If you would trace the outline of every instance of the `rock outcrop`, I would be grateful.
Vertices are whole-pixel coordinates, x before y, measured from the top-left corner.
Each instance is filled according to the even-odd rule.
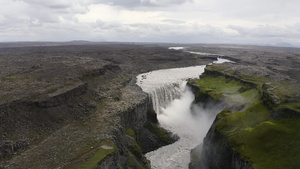
[[[30,45],[0,45],[0,147],[0,168],[150,168],[150,164],[142,154],[179,139],[157,126],[157,120],[148,96],[135,85],[135,78],[138,74],[159,69],[201,65],[205,65],[216,59],[216,56],[201,56],[174,50],[168,50],[167,46],[153,44],[145,45],[93,43],[83,44],[54,43],[46,46]],[[223,130],[216,130],[213,126],[203,144],[216,146],[215,151],[219,152],[222,147],[229,156],[225,158],[233,160],[225,165],[234,167],[239,166],[246,167],[253,164],[261,165],[259,156],[251,156],[246,153],[261,154],[266,163],[274,168],[296,168],[298,164],[299,144],[294,139],[299,140],[298,131],[299,126],[296,118],[299,114],[299,94],[297,86],[299,82],[299,51],[295,49],[287,49],[248,47],[231,48],[229,45],[220,47],[209,45],[202,46],[196,45],[200,52],[225,54],[243,64],[238,66],[225,65],[226,70],[220,69],[222,75],[228,75],[243,79],[239,76],[247,75],[250,79],[259,75],[268,80],[258,85],[258,90],[251,90],[251,86],[239,82],[235,78],[233,84],[240,84],[247,85],[235,91],[236,87],[222,94],[211,89],[205,90],[202,94],[217,101],[225,95],[236,96],[232,91],[240,93],[256,101],[257,93],[265,91],[262,102],[250,109],[252,102],[237,106],[242,97],[231,97],[237,104],[224,103],[225,106],[233,107],[243,113],[231,112],[225,112],[213,125],[223,123]],[[291,159],[288,167],[286,158],[269,157],[267,153],[276,154],[270,146],[259,140],[267,140],[277,146],[283,145],[278,151]],[[254,145],[261,145],[257,147],[248,146],[252,136],[250,132],[261,139],[255,140]],[[247,137],[242,139],[243,144],[235,144],[238,135]],[[238,124],[240,130],[230,132],[233,128],[229,124]],[[241,120],[245,115],[253,121],[245,123]],[[263,83],[267,84],[265,90],[261,89]],[[258,107],[263,114],[255,113]],[[240,145],[246,145],[245,153]],[[268,148],[268,152],[260,151],[264,148]],[[286,152],[297,155],[291,157]],[[203,149],[206,154],[213,153]],[[279,106],[273,106],[280,100]],[[220,141],[214,138],[220,136]],[[224,123],[229,119],[231,123]],[[249,132],[243,136],[242,132]],[[293,140],[288,143],[284,140]],[[206,165],[215,165],[210,162]],[[283,81],[291,83],[278,83]],[[272,83],[270,88],[269,79]],[[215,158],[206,156],[205,158]],[[267,138],[276,138],[271,140]]]
[[[147,48],[135,45],[122,46],[108,45],[84,46],[35,47],[17,48],[2,48],[0,55],[1,64],[0,81],[0,91],[1,95],[0,106],[0,167],[11,168],[79,168],[92,168],[96,167],[105,168],[150,168],[150,164],[143,154],[175,141],[177,138],[170,133],[158,127],[156,115],[153,109],[151,100],[135,83],[135,78],[139,73],[156,69],[174,67],[181,65],[197,65],[193,56],[179,51],[171,51],[166,48],[156,47]],[[162,62],[174,57],[178,58],[167,64]],[[209,59],[205,59],[203,63],[207,63]],[[152,62],[159,62],[157,65]]]
[[[192,169],[252,169],[252,167],[249,163],[242,160],[239,154],[233,150],[228,141],[228,138],[223,135],[219,133],[216,127],[218,123],[218,119],[216,119],[213,123],[206,136],[204,139],[203,144],[203,148],[201,144],[200,146],[192,150],[191,155],[191,163],[189,164],[189,168]]]
[[[265,72],[263,67],[258,66],[255,70],[247,65],[236,63],[235,65],[227,64],[208,66],[202,75],[200,80],[192,80],[188,83],[191,87],[196,97],[194,102],[206,105],[210,103],[217,104],[223,103],[225,109],[219,113],[216,118],[203,141],[203,143],[191,151],[191,161],[189,168],[194,169],[198,168],[205,169],[240,169],[263,168],[292,168],[298,165],[297,158],[290,154],[299,152],[299,149],[294,149],[300,145],[290,140],[299,138],[297,131],[299,116],[298,103],[296,93],[292,94],[283,88],[288,88],[295,90],[294,81],[277,81],[286,75],[275,75],[274,72]],[[285,145],[284,149],[281,145]],[[283,87],[283,82],[286,86]]]

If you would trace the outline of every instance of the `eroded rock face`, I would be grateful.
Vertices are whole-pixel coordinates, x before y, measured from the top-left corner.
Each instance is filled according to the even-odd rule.
[[[221,114],[226,114],[227,111],[231,112],[230,110],[240,111],[247,107],[248,103],[244,102],[238,102],[234,103],[234,99],[229,102],[226,100],[227,94],[231,97],[235,94],[240,95],[239,93],[242,93],[248,90],[252,87],[255,89],[256,85],[242,80],[236,77],[227,75],[217,71],[206,70],[202,77],[203,79],[207,78],[224,79],[224,81],[219,81],[225,83],[236,82],[240,85],[238,90],[236,91],[237,93],[222,93],[223,91],[216,88],[216,91],[213,91],[209,88],[204,88],[208,86],[198,84],[200,83],[197,81],[189,80],[188,84],[192,89],[196,97],[194,102],[197,104],[203,104],[204,107],[209,107],[220,106],[220,110],[222,110],[216,118],[213,123],[206,135],[202,143],[196,147],[191,151],[191,161],[189,165],[189,169],[220,169],[218,168],[227,169],[251,169],[252,167],[249,163],[245,161],[241,158],[240,154],[233,150],[233,149],[229,142],[229,138],[220,131],[220,127],[218,127],[221,116]],[[220,84],[221,87],[226,84]]]
[[[228,142],[228,138],[227,138],[221,134],[220,134],[216,128],[218,122],[217,118],[213,123],[205,138],[204,137],[203,146],[203,148],[200,144],[199,147],[195,148],[191,154],[192,156],[192,160],[189,166],[190,169],[221,169],[219,168],[226,169],[251,169],[252,167],[251,165],[241,159],[239,154],[232,150],[232,148],[229,144]]]
[[[118,147],[118,152],[106,152],[105,158],[98,161],[102,168],[129,167],[139,166],[150,168],[149,163],[128,144],[125,138],[125,131],[130,128],[134,130],[136,134],[134,140],[136,144],[146,145],[147,138],[155,138],[149,148],[141,147],[141,152],[146,152],[165,144],[156,133],[151,132],[146,126],[157,122],[156,115],[152,109],[152,104],[147,96],[135,83],[135,77],[140,73],[156,69],[185,66],[200,65],[210,62],[210,58],[195,60],[194,56],[180,51],[171,51],[164,47],[153,46],[147,47],[136,45],[104,45],[99,44],[94,45],[31,47],[11,48],[1,48],[0,55],[0,91],[1,95],[0,106],[0,130],[1,134],[0,147],[1,154],[0,167],[13,168],[57,168],[65,166],[77,167],[82,166],[86,159],[93,159],[93,155],[103,151],[99,146],[102,141],[108,139]],[[168,138],[167,133],[162,136]],[[153,134],[144,134],[149,132]]]
[[[3,158],[10,155],[14,154],[16,151],[24,149],[28,147],[29,146],[29,142],[27,141],[19,141],[15,142],[9,141],[7,141],[3,143],[2,144],[0,148],[0,158]]]
[[[0,56],[0,131],[1,135],[0,146],[1,155],[0,168],[61,168],[75,164],[75,168],[80,166],[88,159],[92,159],[94,153],[101,149],[102,140],[110,140],[111,144],[117,147],[111,152],[106,152],[105,158],[93,162],[99,163],[101,168],[138,168],[142,167],[149,168],[149,163],[143,157],[141,152],[151,151],[155,144],[162,142],[158,139],[154,139],[153,144],[147,148],[146,146],[138,147],[136,145],[143,142],[147,145],[143,140],[152,140],[148,124],[155,123],[155,114],[151,113],[149,98],[135,84],[134,79],[138,74],[159,69],[201,65],[205,65],[216,59],[216,56],[197,56],[179,51],[172,50],[156,45],[148,45],[150,46],[122,44],[117,45],[107,44],[93,44],[87,45],[77,45],[63,44],[63,46],[42,46],[17,48],[12,46],[7,47],[1,47]],[[215,53],[229,55],[239,61],[250,65],[266,63],[271,66],[259,70],[276,71],[272,75],[275,80],[292,79],[295,85],[299,81],[299,63],[295,53],[300,52],[289,49],[288,62],[281,63],[277,56],[273,58],[259,57],[263,52],[250,49],[244,52],[245,49],[228,49],[224,47],[211,47],[200,47],[200,52]],[[126,131],[131,128],[136,134],[133,138],[127,139]],[[280,76],[285,72],[291,72],[290,76]],[[291,69],[286,70],[282,65],[287,66],[293,65]],[[265,54],[272,55],[273,47]],[[278,57],[287,50],[279,51]],[[258,71],[248,71],[253,74]],[[233,68],[232,71],[241,72]]]
[[[255,53],[259,53],[259,51],[251,51],[249,58],[241,55],[239,63],[208,66],[200,81],[190,83],[196,96],[195,103],[200,102],[203,104],[210,102],[216,103],[221,102],[225,102],[225,109],[219,113],[201,145],[195,148],[191,153],[192,160],[190,164],[190,168],[216,169],[220,168],[231,169],[236,169],[243,168],[247,169],[256,168],[292,168],[298,164],[298,160],[291,152],[298,154],[299,149],[294,149],[300,145],[290,140],[299,139],[298,131],[294,129],[299,127],[299,109],[297,108],[299,104],[299,86],[295,82],[300,80],[294,73],[299,70],[290,60],[285,60],[285,55],[291,55],[282,53],[282,57],[275,53],[261,54],[265,57],[255,57]],[[292,54],[295,62],[300,63],[295,54]],[[287,145],[282,149],[277,149],[282,145]],[[271,63],[277,63],[272,66]],[[291,73],[286,72],[291,71]],[[277,156],[272,155],[277,154]]]
[[[129,98],[134,100],[139,98],[135,104],[129,107],[119,114],[121,126],[114,129],[118,129],[114,132],[119,132],[119,134],[115,134],[118,147],[121,150],[119,156],[119,160],[122,168],[130,167],[137,168],[150,168],[150,162],[145,158],[144,154],[150,151],[152,151],[162,146],[175,142],[178,138],[171,133],[163,129],[158,126],[158,122],[155,111],[153,109],[153,105],[151,100],[147,94],[146,94],[135,84],[136,80],[134,78],[125,89],[131,91],[122,97]],[[133,95],[136,98],[132,98]],[[124,133],[124,128],[126,130]]]

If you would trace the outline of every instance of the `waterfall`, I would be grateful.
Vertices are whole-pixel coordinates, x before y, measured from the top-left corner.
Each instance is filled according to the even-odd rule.
[[[179,99],[183,92],[185,87],[186,81],[178,81],[180,82],[170,84],[166,84],[159,87],[149,92],[149,94],[152,100],[153,106],[154,109],[157,114],[160,114],[162,111],[162,109],[167,107],[173,100],[178,99]]]
[[[146,156],[151,162],[152,168],[161,168],[172,169],[187,168],[188,164],[190,161],[189,157],[190,150],[196,146],[201,141],[199,135],[194,133],[199,133],[198,126],[200,119],[192,114],[190,108],[194,98],[193,93],[186,87],[187,79],[190,78],[199,78],[199,75],[204,72],[205,66],[194,66],[196,67],[191,67],[159,70],[137,75],[137,85],[141,87],[144,92],[148,93],[151,99],[152,99],[153,107],[156,113],[161,126],[166,129],[177,134],[181,139],[175,143],[159,149],[157,151],[149,152]]]
[[[205,66],[192,66],[192,67],[158,70],[138,75],[137,78],[137,85],[141,87],[143,91],[149,94],[152,100],[154,110],[158,114],[162,113],[162,109],[167,107],[174,99],[179,99],[182,94],[185,88],[187,78],[199,78],[199,75],[203,73]]]
[[[159,148],[159,149],[146,154],[147,159],[151,161],[151,167],[154,169],[158,169],[162,168],[167,169],[182,169],[187,168],[190,161],[190,150],[200,143],[201,143],[210,126],[215,118],[216,114],[220,111],[217,105],[209,109],[205,109],[200,105],[193,105],[194,96],[190,89],[186,85],[186,80],[190,78],[198,78],[203,73],[206,66],[198,66],[182,68],[158,70],[138,75],[136,84],[141,87],[144,92],[148,93],[152,100],[154,110],[157,114],[158,120],[161,126],[162,127],[176,134],[180,137],[179,141],[167,146]],[[226,62],[228,62],[228,60],[218,58],[218,61],[212,62],[215,64]],[[182,47],[174,47],[175,50],[182,50]]]

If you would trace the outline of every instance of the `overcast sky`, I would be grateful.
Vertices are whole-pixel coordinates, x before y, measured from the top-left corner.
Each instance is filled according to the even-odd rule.
[[[69,41],[73,40],[139,42],[162,42],[185,43],[208,43],[261,44],[282,44],[287,43],[300,46],[300,0],[184,0],[0,0],[0,41]]]

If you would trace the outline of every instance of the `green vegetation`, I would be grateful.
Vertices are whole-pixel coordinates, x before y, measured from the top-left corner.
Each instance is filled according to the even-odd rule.
[[[131,146],[130,149],[131,153],[135,155],[138,159],[141,159],[143,156],[141,148],[138,144],[135,144]]]
[[[18,73],[13,73],[15,74],[6,75],[8,76],[3,76],[0,78],[2,82],[3,81],[14,82],[22,80],[24,80],[29,79],[27,77],[23,76],[22,75]]]
[[[236,112],[224,111],[218,115],[219,122],[216,129],[223,135],[227,137],[230,145],[234,151],[236,151],[241,155],[243,160],[248,161],[252,164],[255,169],[261,169],[290,168],[289,166],[296,163],[300,158],[300,140],[299,142],[300,135],[298,131],[300,127],[299,122],[300,118],[286,118],[279,120],[275,120],[271,118],[271,111],[266,108],[261,101],[242,112]]]
[[[143,156],[141,148],[138,144],[137,142],[136,144],[136,135],[133,129],[129,128],[131,129],[127,129],[125,133],[127,135],[131,137],[131,139],[135,140],[134,141],[134,144],[133,144],[129,142],[128,141],[129,147],[129,149],[131,153],[135,155],[138,159],[141,159]]]
[[[64,167],[67,169],[71,168],[88,169],[92,169],[97,168],[99,163],[103,160],[110,155],[116,154],[118,150],[116,146],[111,140],[108,139],[102,140],[100,144],[91,144],[96,146],[94,147],[90,147],[90,145],[84,148],[82,153],[78,155],[75,159],[73,159],[71,163]]]
[[[215,73],[204,74],[200,80],[190,82],[190,84],[197,86],[199,90],[195,97],[200,97],[204,95],[208,95],[217,100],[225,102],[230,106],[219,113],[217,117],[218,122],[216,128],[217,132],[226,137],[232,149],[240,154],[242,159],[249,162],[255,169],[272,169],[295,168],[299,167],[300,151],[300,122],[300,117],[295,115],[300,109],[299,99],[294,87],[285,83],[272,82],[272,87],[276,86],[272,93],[279,97],[281,101],[279,104],[270,103],[272,98],[263,97],[262,93],[267,91],[271,86],[262,86],[268,79],[253,77],[242,77],[238,74],[233,74],[233,72],[226,72],[226,74],[218,73],[222,71],[221,66],[216,67],[212,66],[207,69],[218,72]],[[285,113],[291,110],[290,117],[283,117],[274,119],[272,115],[278,111]],[[237,111],[233,108],[241,105],[245,105],[243,109]],[[286,91],[286,88],[291,89]]]
[[[133,138],[137,138],[136,137],[135,133],[133,129],[127,129],[125,133],[127,135]]]
[[[207,75],[203,76],[201,80],[197,80],[195,84],[199,87],[200,91],[196,96],[196,97],[200,97],[203,95],[208,95],[214,99],[217,100],[225,101],[229,106],[246,105],[251,105],[255,103],[259,98],[259,90],[255,88],[252,88],[249,84],[245,83],[243,83],[234,79],[225,77],[226,76],[211,74],[213,75]]]
[[[98,103],[98,107],[102,107],[106,105],[106,102],[104,101],[102,101]]]
[[[130,137],[126,137],[127,145],[128,143],[129,152],[125,153],[125,155],[127,159],[125,163],[123,164],[124,168],[145,168],[146,165],[149,165],[149,161],[146,158],[142,152],[142,150],[139,142],[137,142],[136,137],[135,131],[133,129],[129,128],[130,129],[127,129],[125,133],[125,134]]]
[[[138,159],[133,155],[134,154],[128,153],[128,158],[127,162],[126,167],[131,168],[145,169],[145,167],[141,164],[140,160],[136,160]]]
[[[151,132],[155,134],[155,135],[159,137],[160,141],[165,144],[170,143],[173,141],[171,137],[170,139],[169,133],[165,132],[167,131],[163,129],[158,126],[158,124],[152,123],[147,123],[146,125],[146,129],[147,127],[150,131]]]

